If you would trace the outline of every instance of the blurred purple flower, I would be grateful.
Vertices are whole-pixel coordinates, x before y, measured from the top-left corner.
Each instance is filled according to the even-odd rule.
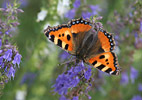
[[[127,85],[129,81],[129,80],[127,72],[122,72],[121,77],[120,84],[125,85]]]
[[[99,11],[101,11],[100,7],[98,6],[100,5],[91,5],[89,6],[92,11],[92,15],[97,15]]]
[[[15,72],[15,68],[14,70],[13,66],[11,66],[7,75],[8,79],[9,78],[13,77],[14,80]]]
[[[4,33],[7,35],[9,35],[9,30]]]
[[[134,83],[136,78],[138,77],[138,71],[133,67],[131,67],[130,70],[130,78],[132,83]]]
[[[59,100],[67,100],[65,96],[63,95],[62,95]]]
[[[18,67],[21,61],[21,57],[22,57],[18,52],[15,56],[13,61],[11,62],[14,64],[18,63],[16,64],[18,64]]]
[[[84,75],[85,79],[89,80],[91,76],[91,68],[88,68],[88,69],[85,73]]]
[[[142,21],[140,21],[140,32],[142,32]]]
[[[26,72],[22,78],[21,82],[20,83],[21,85],[25,83],[26,83],[30,86],[32,84],[36,77],[36,74],[31,72],[27,72],[27,74]]]
[[[133,96],[134,97],[130,100],[142,100],[142,97],[140,95],[137,95]]]
[[[89,18],[93,15],[92,14],[91,12],[82,12],[82,16],[84,19]]]
[[[69,19],[73,19],[76,13],[76,10],[74,8],[70,10],[65,14],[65,17]]]
[[[74,96],[72,100],[79,100],[79,97],[78,96]]]
[[[3,56],[3,58],[7,60],[7,61],[11,61],[12,53],[12,49],[8,49]]]
[[[142,91],[142,84],[140,82],[138,85],[138,89],[141,93]]]
[[[2,39],[0,37],[0,49],[2,45]]]
[[[0,55],[3,51],[4,50],[0,50]]]
[[[73,2],[73,7],[75,8],[79,8],[81,3],[80,0],[75,0],[74,4]]]
[[[28,0],[21,0],[19,1],[21,4],[21,8],[24,7],[26,7],[28,4]]]
[[[70,57],[70,54],[65,51],[63,51],[59,56],[61,62],[65,60],[69,57]]]
[[[20,4],[21,9],[22,7],[26,7],[28,4],[28,0],[19,0],[19,1],[21,5]],[[4,1],[1,6],[3,7],[1,8],[7,8],[7,4],[10,4],[12,2],[9,0],[4,0]]]

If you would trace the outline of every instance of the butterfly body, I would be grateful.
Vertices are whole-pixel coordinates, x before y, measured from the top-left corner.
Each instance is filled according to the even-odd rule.
[[[48,27],[44,32],[45,34],[49,39],[50,40],[60,47],[76,57],[78,60],[82,60],[86,63],[104,72],[114,75],[118,75],[119,73],[119,71],[117,59],[115,53],[113,53],[114,48],[115,44],[112,35],[101,29],[95,29],[93,28],[93,24],[91,21],[83,19],[84,18],[80,18],[71,21],[67,24],[56,26],[58,27],[52,27],[54,28]]]

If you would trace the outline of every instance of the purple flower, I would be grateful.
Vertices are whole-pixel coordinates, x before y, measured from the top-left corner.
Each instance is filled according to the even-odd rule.
[[[26,7],[28,4],[28,0],[20,0],[21,6],[22,7]]]
[[[91,12],[82,12],[82,16],[84,19],[89,18],[93,15],[92,14]]]
[[[138,71],[133,67],[131,67],[130,70],[130,78],[132,83],[134,83],[136,78],[138,77]]]
[[[65,96],[63,95],[62,95],[59,100],[67,100]]]
[[[14,64],[18,63],[16,64],[18,64],[18,67],[21,61],[21,57],[22,57],[18,52],[15,56],[13,61],[11,62]]]
[[[61,62],[65,60],[69,57],[70,57],[70,54],[65,51],[61,54],[60,54],[59,58],[60,56],[60,60]]]
[[[119,82],[123,85],[127,85],[129,81],[129,80],[127,72],[122,72],[121,77],[121,81]]]
[[[138,86],[138,89],[141,93],[142,91],[142,86],[141,82]]]
[[[57,79],[56,78],[56,82],[54,86],[55,87],[54,91],[59,93],[60,95],[67,94],[67,91],[70,86],[68,82],[69,82],[67,75],[66,76],[63,72],[63,74],[59,75]]]
[[[12,49],[8,49],[3,56],[3,58],[7,60],[7,61],[11,61],[12,53]]]
[[[6,31],[5,34],[8,35],[9,35],[9,31]]]
[[[36,77],[36,74],[34,73],[29,72],[25,73],[23,77],[22,78],[22,79],[20,83],[21,85],[25,83],[26,83],[30,86],[32,84]]]
[[[0,49],[2,45],[2,39],[0,39]]]
[[[79,77],[77,75],[78,72],[76,72],[74,71],[74,67],[71,67],[71,69],[67,71],[66,75],[65,73],[64,73],[58,76],[58,79],[57,77],[56,82],[54,86],[55,87],[54,91],[59,93],[61,95],[66,95],[68,90],[68,88],[72,88],[77,86],[77,85],[80,81]]]
[[[79,100],[79,97],[78,96],[74,96],[72,100]]]
[[[140,95],[137,95],[133,96],[134,97],[130,100],[142,100],[142,97]]]
[[[73,7],[75,8],[79,8],[81,3],[80,0],[75,0],[74,4],[73,2]]]
[[[13,66],[11,66],[8,72],[7,77],[9,78],[13,77],[14,79],[15,73],[15,68],[14,70]]]
[[[73,19],[76,13],[76,10],[74,8],[72,9],[65,14],[65,17],[69,19]]]
[[[0,59],[0,67],[2,65],[3,61],[3,56],[1,56]]]
[[[91,76],[91,68],[88,68],[88,69],[85,73],[84,75],[85,79],[89,80]]]
[[[142,21],[140,21],[140,32],[142,32]]]
[[[100,5],[91,5],[89,6],[92,11],[92,15],[97,15],[99,11],[101,11],[100,7],[98,6]]]
[[[85,69],[85,67],[82,61],[81,64],[80,64],[74,68],[74,72],[77,73],[78,73]]]

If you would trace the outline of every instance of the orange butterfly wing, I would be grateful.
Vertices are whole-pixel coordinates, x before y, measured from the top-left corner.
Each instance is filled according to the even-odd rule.
[[[100,54],[99,54],[96,56],[90,59],[89,60],[88,62],[96,68],[104,72],[114,75],[118,75],[119,73],[118,63],[116,57],[116,55],[112,52],[105,52]]]
[[[77,34],[82,32],[89,31],[92,27],[88,24],[90,24],[89,21],[85,20],[81,18],[74,20],[71,21],[67,24],[60,25],[56,27],[51,27],[49,26],[44,32],[45,34],[49,39],[50,40],[63,49],[70,52],[72,54],[76,53],[75,52],[74,50],[75,46],[74,48],[73,34]]]
[[[114,39],[113,39],[111,34],[106,32],[107,31],[105,31],[101,29],[98,33],[98,37],[101,43],[102,47],[102,49],[106,52],[108,52],[114,50],[115,44]]]

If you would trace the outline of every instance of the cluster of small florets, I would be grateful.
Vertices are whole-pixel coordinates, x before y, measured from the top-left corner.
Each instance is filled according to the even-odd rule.
[[[19,26],[19,23],[17,19],[17,14],[20,12],[24,12],[20,9],[17,9],[16,7],[9,4],[8,4],[6,8],[0,8],[0,17],[1,15],[0,22],[0,83],[2,84],[6,82],[8,82],[8,80],[12,77],[14,78],[17,66],[19,67],[19,65],[21,61],[21,57],[22,57],[19,53],[16,47],[17,46],[12,45],[10,42],[11,36],[12,38],[12,32],[11,32],[18,24]]]
[[[88,90],[90,86],[91,88],[91,83],[92,79],[91,77],[92,75],[91,70],[92,72],[91,66],[85,66],[83,62],[80,62],[80,63],[75,66],[76,65],[69,67],[68,66],[68,70],[59,75],[57,79],[56,78],[56,82],[53,87],[55,88],[54,91],[61,95],[60,100],[79,100],[79,96],[82,94],[85,94],[88,98],[92,98],[88,95]],[[61,59],[61,60],[65,60],[66,59],[70,56],[67,52],[64,52],[60,55]]]

